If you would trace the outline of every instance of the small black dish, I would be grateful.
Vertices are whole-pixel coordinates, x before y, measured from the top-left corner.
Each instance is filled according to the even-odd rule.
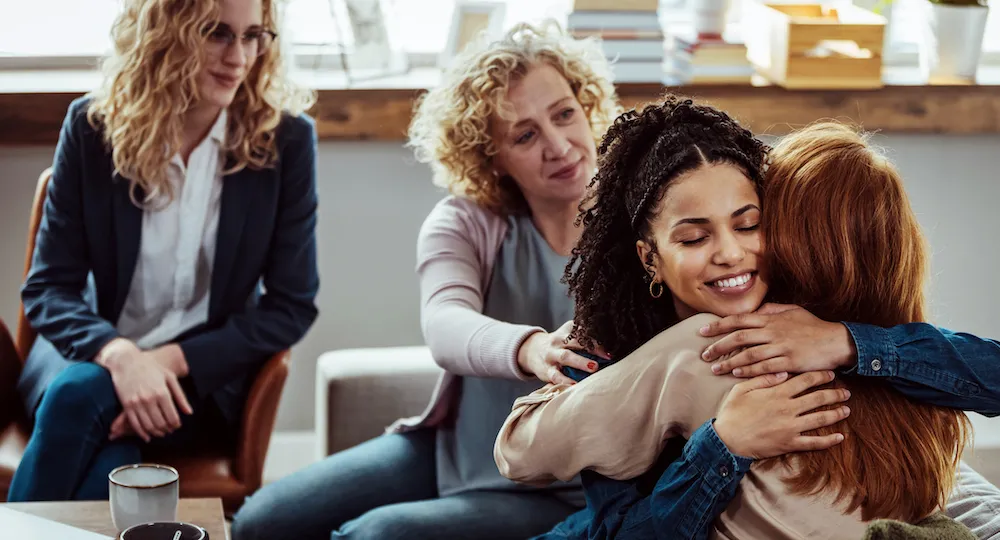
[[[136,525],[125,530],[119,535],[119,540],[209,540],[209,536],[206,530],[193,524],[181,522],[155,522]]]

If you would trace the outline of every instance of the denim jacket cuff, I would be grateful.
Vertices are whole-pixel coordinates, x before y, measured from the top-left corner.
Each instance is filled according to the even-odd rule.
[[[897,375],[899,367],[899,360],[897,348],[888,330],[874,325],[855,323],[843,323],[847,328],[855,344],[857,352],[857,364],[850,369],[842,372],[848,374],[858,373],[858,375],[870,377],[891,377]]]
[[[714,428],[714,418],[704,424],[695,431],[684,448],[685,459],[697,468],[702,474],[704,479],[713,489],[721,491],[724,487],[734,482],[739,482],[748,471],[754,459],[736,455],[732,453],[718,435]]]

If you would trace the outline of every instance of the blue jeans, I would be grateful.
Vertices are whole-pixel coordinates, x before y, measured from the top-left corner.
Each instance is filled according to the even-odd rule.
[[[525,539],[547,531],[577,509],[545,492],[521,491],[475,491],[441,498],[438,494],[435,463],[436,433],[432,428],[409,433],[384,435],[339,453],[263,488],[247,500],[235,517],[232,526],[232,540],[321,540],[347,538],[388,540],[397,539]]]
[[[182,417],[182,427],[164,438],[154,438],[148,445],[134,436],[113,441],[107,440],[111,424],[122,410],[109,372],[105,368],[90,362],[77,362],[60,372],[47,388],[36,411],[33,432],[9,489],[8,500],[12,502],[82,500],[108,500],[108,474],[118,466],[140,462],[146,449],[179,450],[190,446],[210,429],[215,433],[213,439],[219,439],[218,414],[212,414],[210,403],[194,404],[195,417]]]

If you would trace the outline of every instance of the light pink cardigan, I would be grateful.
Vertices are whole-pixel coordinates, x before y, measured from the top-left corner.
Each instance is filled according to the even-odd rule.
[[[423,223],[418,237],[416,270],[419,277],[421,296],[421,325],[424,338],[435,361],[445,372],[438,381],[429,404],[421,416],[397,420],[386,431],[391,433],[435,426],[443,420],[454,404],[455,383],[459,376],[472,376],[527,380],[534,378],[522,371],[517,364],[518,349],[527,337],[544,328],[506,323],[483,315],[484,293],[490,281],[495,260],[508,228],[506,219],[480,207],[467,199],[449,196],[438,203]]]

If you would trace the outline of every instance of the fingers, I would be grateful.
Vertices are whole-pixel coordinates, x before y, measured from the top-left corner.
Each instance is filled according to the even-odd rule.
[[[767,303],[756,311],[757,314],[764,315],[773,315],[800,308],[800,306],[787,304]]]
[[[834,379],[834,373],[831,371],[815,371],[801,374],[794,377],[778,388],[785,397],[793,397],[798,395],[812,387],[827,383]]]
[[[768,343],[774,338],[769,331],[762,329],[741,329],[733,332],[706,348],[702,354],[702,358],[707,361],[711,361],[741,349],[757,345]]]
[[[816,412],[801,416],[796,421],[797,430],[802,433],[833,425],[850,416],[850,408],[845,405],[833,409]]]
[[[128,409],[126,413],[133,430],[140,438],[147,442],[151,440],[150,436],[144,428],[135,409]]]
[[[193,414],[193,410],[184,392],[176,378],[167,378],[167,384],[175,402],[182,412],[187,415]]]
[[[113,441],[125,435],[125,428],[127,424],[127,419],[125,414],[123,411],[112,423],[109,432],[109,440]]]
[[[144,423],[148,434],[158,437],[164,437],[169,431],[167,428],[167,423],[162,414],[160,408],[159,398],[152,398],[144,402],[143,406],[137,411],[139,416],[140,420],[148,420],[148,424]]]
[[[770,387],[783,383],[788,377],[788,373],[782,371],[781,373],[769,374],[756,377],[740,383],[734,386],[733,392],[742,393],[747,393],[751,391]]]
[[[598,366],[597,362],[584,357],[568,349],[563,349],[555,354],[555,361],[552,363],[557,366],[568,366],[576,368],[586,372],[593,373],[597,371]]]
[[[567,384],[571,385],[576,384],[574,380],[565,375],[560,371],[558,366],[554,365],[550,367],[549,382],[556,384]]]
[[[824,406],[831,405],[847,401],[850,397],[850,392],[846,389],[840,387],[835,389],[827,389],[815,391],[804,395],[794,400],[793,402],[796,413],[800,414],[817,409]]]
[[[180,427],[181,423],[180,418],[173,400],[171,393],[167,393],[158,400],[158,412],[160,412],[165,422],[165,427],[164,431],[168,433],[172,432]]]
[[[830,448],[844,441],[844,436],[839,433],[822,436],[798,436],[791,444],[790,452],[795,452],[824,450]]]
[[[783,356],[784,348],[778,345],[768,344],[749,347],[730,358],[713,364],[712,371],[717,374],[725,374],[731,372],[736,376],[754,376],[766,373],[772,373],[782,371],[792,371],[789,369],[774,369],[774,363],[770,364],[772,368],[751,373],[746,371],[745,366],[753,366],[771,359]]]
[[[737,330],[751,328],[761,328],[766,325],[767,317],[752,313],[729,316],[713,322],[706,326],[701,328],[699,332],[703,336],[711,337],[729,333]]]
[[[590,352],[606,360],[610,360],[611,358],[610,354],[608,354],[604,348],[597,344]]]
[[[572,320],[565,323],[552,333],[551,335],[555,338],[561,343],[565,343],[570,333],[572,332],[574,325]]]

